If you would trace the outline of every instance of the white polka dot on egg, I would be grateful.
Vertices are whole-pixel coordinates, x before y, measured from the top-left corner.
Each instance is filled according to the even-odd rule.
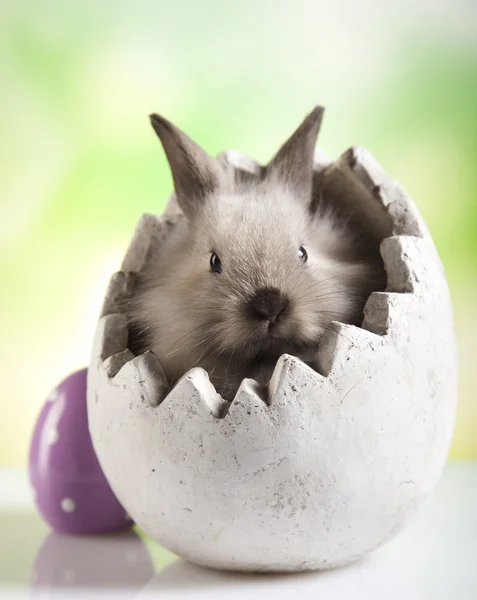
[[[53,445],[57,443],[59,439],[59,435],[57,430],[55,428],[51,428],[47,433],[47,440],[49,445]]]
[[[57,400],[59,395],[58,389],[56,389],[52,391],[47,399],[48,402],[53,402]]]
[[[70,498],[64,498],[61,502],[61,507],[63,511],[67,513],[71,513],[75,511],[76,507],[75,501]]]
[[[74,584],[76,579],[76,575],[74,571],[70,569],[69,569],[63,572],[63,582],[70,585]]]

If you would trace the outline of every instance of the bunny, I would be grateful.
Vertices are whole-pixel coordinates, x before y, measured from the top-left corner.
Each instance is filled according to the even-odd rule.
[[[129,320],[141,350],[150,349],[158,356],[171,387],[187,370],[198,366],[205,369],[219,394],[228,401],[232,400],[243,378],[252,378],[265,389],[278,359],[284,352],[297,356],[312,366],[320,339],[333,321],[360,325],[366,299],[372,291],[383,288],[384,276],[383,265],[375,248],[370,249],[345,215],[339,214],[313,191],[313,159],[315,145],[323,114],[322,107],[316,107],[256,177],[237,177],[166,119],[156,114],[150,115],[151,123],[164,148],[172,173],[177,201],[183,215],[173,229],[156,261],[139,281],[134,298],[128,308]]]

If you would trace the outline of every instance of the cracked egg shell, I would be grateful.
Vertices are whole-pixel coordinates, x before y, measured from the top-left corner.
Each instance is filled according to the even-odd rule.
[[[295,357],[284,355],[278,360],[265,401],[254,380],[244,380],[230,405],[217,394],[205,371],[196,367],[185,374],[169,393],[158,358],[151,351],[135,357],[128,347],[127,319],[120,311],[123,300],[133,293],[135,275],[154,267],[155,252],[161,252],[161,243],[182,217],[172,197],[163,216],[144,215],[140,220],[120,270],[111,280],[97,329],[88,375],[88,413],[93,444],[111,487],[135,521],[152,538],[189,561],[217,569],[245,571],[298,571],[333,568],[351,563],[391,539],[402,530],[437,483],[445,463],[453,430],[457,398],[457,363],[452,308],[444,271],[429,232],[412,200],[364,148],[353,147],[335,161],[321,160],[315,164],[314,187],[336,204],[358,216],[380,248],[387,275],[386,291],[372,293],[366,304],[361,328],[333,322],[317,349],[317,372]],[[249,158],[232,165],[239,173],[252,165]],[[240,155],[225,153],[223,160],[237,161]]]
[[[87,369],[82,369],[70,375],[55,388],[46,402],[40,414],[35,427],[30,449],[29,466],[30,481],[34,491],[36,504],[43,517],[55,531],[62,533],[79,534],[94,534],[131,528],[132,522],[116,498],[103,473],[93,448],[88,427],[86,397],[86,387]]]

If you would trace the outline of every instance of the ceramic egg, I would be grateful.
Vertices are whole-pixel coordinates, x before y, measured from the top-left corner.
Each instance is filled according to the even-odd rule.
[[[128,346],[128,320],[123,307],[134,295],[134,280],[156,270],[168,248],[166,241],[182,219],[171,199],[164,216],[146,215],[140,220],[121,267],[110,281],[98,327],[88,377],[88,412],[92,440],[102,466],[116,495],[144,532],[170,550],[193,563],[222,570],[279,572],[327,569],[349,564],[395,537],[403,529],[435,486],[445,464],[454,425],[457,397],[457,359],[451,300],[443,268],[428,230],[412,200],[365,149],[354,146],[335,161],[322,160],[315,165],[313,186],[331,202],[363,220],[370,237],[379,245],[387,275],[387,290],[373,292],[367,301],[361,327],[333,321],[316,349],[316,371],[292,355],[281,356],[265,395],[254,381],[244,379],[232,403],[225,402],[211,384],[207,372],[199,368],[188,370],[170,391],[158,357],[151,351],[136,356]],[[237,181],[251,160],[243,160],[230,180]],[[246,176],[261,177],[259,165]]]

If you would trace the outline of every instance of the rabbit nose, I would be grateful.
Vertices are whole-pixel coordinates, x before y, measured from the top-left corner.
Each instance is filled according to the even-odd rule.
[[[271,322],[275,321],[287,311],[289,304],[289,299],[276,288],[261,288],[256,291],[254,295],[249,301],[247,307],[249,315],[254,319],[261,320],[261,321],[266,320]]]

